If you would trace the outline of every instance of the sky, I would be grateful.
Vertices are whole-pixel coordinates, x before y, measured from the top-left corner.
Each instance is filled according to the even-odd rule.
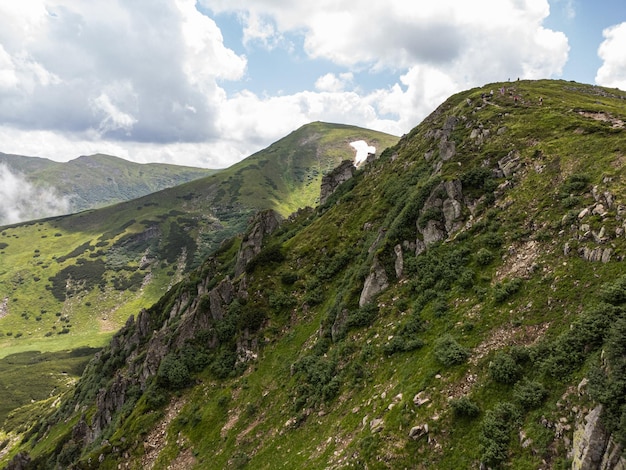
[[[356,125],[399,135],[407,133],[452,93],[502,80],[555,78],[626,89],[626,0],[318,0],[314,2],[279,0],[0,0],[0,152],[43,157],[64,162],[86,154],[106,153],[138,162],[161,162],[222,169],[267,146],[308,122],[323,121]]]

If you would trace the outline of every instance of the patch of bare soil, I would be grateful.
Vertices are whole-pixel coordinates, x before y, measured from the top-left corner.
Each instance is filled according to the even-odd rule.
[[[0,304],[0,319],[6,316],[9,312],[8,308],[8,304],[9,298],[7,297],[3,299],[3,300]]]
[[[145,454],[142,456],[141,465],[143,469],[152,469],[161,451],[167,443],[167,431],[170,424],[179,414],[185,404],[185,399],[174,398],[167,407],[164,418],[153,430],[144,441]],[[172,464],[180,459],[185,460],[181,455],[186,453],[182,452]],[[172,467],[172,469],[181,469],[190,467]]]
[[[578,111],[578,115],[579,114],[585,117],[593,119],[598,121],[607,122],[611,123],[613,128],[624,128],[625,123],[622,119],[616,118],[612,116],[608,113],[603,112],[583,111]]]
[[[167,466],[168,470],[187,470],[197,463],[197,461],[193,454],[191,449],[185,449]]]
[[[493,350],[500,349],[506,346],[515,345],[528,345],[533,343],[544,335],[549,326],[549,322],[536,325],[515,327],[509,325],[505,325],[493,331],[489,338],[475,348],[469,360],[471,364],[475,365]]]
[[[515,345],[528,345],[533,343],[542,337],[549,327],[549,323],[544,323],[536,325],[515,327],[507,325],[493,331],[489,338],[484,341],[473,350],[468,362],[474,366],[492,351],[500,349],[506,346]],[[469,394],[472,388],[478,381],[478,375],[476,370],[470,370],[463,379],[451,385],[447,389],[443,391],[444,395],[449,398],[457,398]]]
[[[508,253],[504,260],[503,264],[496,273],[495,277],[498,282],[507,277],[525,277],[530,275],[534,269],[538,258],[541,252],[541,246],[536,240],[531,240],[521,244],[513,245],[509,248]]]

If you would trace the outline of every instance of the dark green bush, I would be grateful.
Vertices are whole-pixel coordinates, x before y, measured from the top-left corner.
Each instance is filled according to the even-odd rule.
[[[604,350],[604,365],[599,359],[590,371],[589,376],[589,393],[592,398],[603,405],[604,409],[602,420],[607,429],[620,444],[626,445],[626,318],[619,318],[611,327],[606,340]]]
[[[273,243],[262,248],[258,255],[249,261],[245,268],[247,273],[253,273],[257,266],[262,265],[260,266],[275,263],[279,263],[285,260],[285,256],[283,252],[282,247],[279,243]]]
[[[240,372],[235,368],[236,364],[236,352],[227,348],[221,348],[215,356],[209,367],[209,369],[217,378],[222,379],[233,376],[235,376]]]
[[[168,354],[162,360],[157,373],[157,383],[166,389],[175,390],[184,388],[191,385],[191,376],[188,368],[184,361],[176,355],[172,354]]]
[[[539,382],[526,380],[515,384],[513,394],[515,401],[520,405],[523,410],[530,410],[539,407],[546,397],[547,397],[548,393],[544,386]]]
[[[298,360],[292,367],[293,375],[296,385],[293,391],[294,396],[293,398],[296,411],[309,407],[314,407],[324,402],[329,401],[335,397],[339,391],[341,384],[341,376],[337,368],[338,362],[333,354],[324,354],[320,352],[326,348],[322,348],[315,353],[314,351]]]
[[[572,194],[580,194],[585,191],[588,187],[590,182],[590,177],[586,175],[582,174],[571,174],[565,181],[562,185],[560,189],[561,194],[566,197]]]
[[[419,338],[415,338],[409,339],[405,337],[401,336],[394,336],[390,341],[383,346],[383,352],[389,356],[395,354],[395,353],[412,351],[421,348],[424,344],[423,340]]]
[[[588,308],[571,324],[570,328],[549,344],[542,347],[543,351],[541,354],[534,353],[535,358],[541,365],[545,373],[552,377],[561,379],[571,373],[587,359],[591,353],[601,347],[611,324],[615,319],[619,309],[607,303],[603,303]]]
[[[378,314],[378,306],[373,302],[368,304],[361,307],[354,311],[349,313],[348,317],[347,326],[349,328],[353,328],[369,326],[373,323],[376,318]]]
[[[464,418],[474,418],[480,414],[480,407],[467,396],[463,396],[457,399],[453,399],[449,402],[455,417]]]
[[[269,295],[268,303],[271,308],[275,310],[281,310],[293,307],[296,303],[296,298],[292,294],[279,291],[275,291]]]
[[[491,377],[497,382],[505,384],[513,384],[520,378],[522,370],[520,366],[515,361],[511,355],[501,351],[496,353],[493,359],[489,364],[489,372]]]
[[[446,366],[450,366],[464,363],[470,355],[470,351],[466,348],[462,346],[450,335],[446,334],[436,341],[434,348],[434,353],[437,360]]]
[[[519,424],[520,414],[517,408],[511,403],[505,402],[497,404],[493,409],[487,411],[481,425],[479,437],[481,458],[484,463],[489,466],[496,467],[506,460],[508,455],[508,449],[512,434]]]
[[[484,188],[487,183],[487,186],[489,181],[492,177],[492,172],[489,168],[483,167],[473,166],[472,168],[461,175],[460,179],[464,190],[473,189],[480,189]]]
[[[490,264],[495,258],[494,254],[489,250],[485,248],[480,248],[482,249],[479,249],[475,256],[475,259],[478,265],[482,266],[486,266]]]
[[[298,275],[295,273],[288,272],[290,273],[283,273],[281,276],[281,283],[285,285],[293,285],[298,279]]]
[[[513,279],[504,281],[495,285],[493,290],[494,300],[498,303],[502,303],[514,294],[518,292],[522,285],[522,280],[518,278]]]
[[[421,228],[419,229],[424,229],[429,221],[433,220],[438,221],[443,221],[444,218],[442,209],[438,207],[430,207],[422,212],[417,220],[417,225]]]

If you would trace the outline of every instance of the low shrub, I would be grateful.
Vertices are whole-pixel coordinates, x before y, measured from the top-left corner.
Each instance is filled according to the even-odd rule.
[[[547,390],[545,388],[540,382],[532,381],[524,381],[516,384],[513,391],[513,395],[516,402],[520,405],[522,409],[527,410],[533,409],[539,407],[548,394]]]
[[[434,353],[437,360],[446,366],[450,366],[464,363],[470,355],[470,350],[462,346],[450,335],[446,334],[436,341],[434,348]]]
[[[482,249],[479,249],[475,256],[476,263],[481,266],[486,266],[490,264],[495,258],[495,255],[489,250],[485,248],[480,248]]]
[[[505,402],[497,404],[493,409],[487,411],[482,423],[479,436],[481,459],[487,466],[494,467],[498,466],[507,459],[508,449],[513,431],[519,424],[520,414],[518,409],[512,403]]]
[[[495,285],[493,291],[494,299],[496,303],[501,303],[503,302],[519,291],[522,285],[522,280],[518,278],[507,280],[502,282]]]
[[[185,388],[191,384],[191,376],[188,368],[184,361],[176,355],[172,354],[168,354],[162,360],[157,373],[157,383],[166,389],[175,390]]]
[[[480,414],[480,409],[476,403],[466,396],[461,397],[456,399],[452,399],[450,403],[454,416],[460,418],[474,418]]]
[[[489,372],[491,377],[497,382],[505,384],[513,384],[520,378],[522,371],[520,366],[519,366],[511,355],[501,351],[496,353],[489,365]]]

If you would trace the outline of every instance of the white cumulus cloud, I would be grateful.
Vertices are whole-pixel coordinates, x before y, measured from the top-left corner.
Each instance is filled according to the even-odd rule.
[[[488,82],[519,78],[542,78],[559,76],[569,52],[566,36],[543,25],[549,13],[548,0],[446,0],[409,2],[405,0],[319,0],[311,3],[282,0],[198,0],[22,0],[0,2],[0,15],[4,21],[0,33],[0,151],[68,160],[82,154],[105,152],[138,161],[164,161],[211,167],[225,167],[278,139],[303,124],[317,120],[354,124],[400,135],[408,131],[452,93]],[[248,57],[225,46],[223,35],[213,17],[222,13],[235,15],[243,22],[241,43],[251,55],[260,45],[269,51],[282,48],[302,62],[313,59],[333,66],[328,73],[318,72],[300,91],[272,96],[255,92],[254,79],[247,71]],[[395,79],[375,89],[362,87],[358,80],[364,75],[382,73]],[[227,93],[225,81],[239,82],[236,92]],[[607,52],[606,66],[617,63],[612,54]]]
[[[604,29],[603,34],[604,40],[601,44],[598,50],[598,54],[603,62],[602,66],[598,69],[595,79],[596,83],[603,86],[619,88],[626,91],[626,22]]]
[[[328,73],[318,78],[315,84],[315,88],[320,91],[333,92],[341,92],[349,85],[353,82],[354,76],[351,72],[340,73],[341,74]]]

